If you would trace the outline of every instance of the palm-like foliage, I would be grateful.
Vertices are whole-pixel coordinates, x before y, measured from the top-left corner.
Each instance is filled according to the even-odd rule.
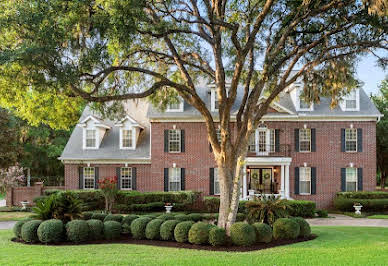
[[[248,211],[248,221],[251,223],[256,222],[260,222],[265,223],[271,225],[279,218],[288,217],[288,211],[291,207],[287,204],[287,200],[282,199],[273,195],[270,196],[263,196],[259,199],[257,198],[254,200],[246,203],[246,207]]]
[[[45,220],[52,219],[54,215],[55,205],[55,194],[54,194],[43,200],[40,200],[36,202],[36,206],[32,208],[32,212],[34,213],[33,218],[35,218],[41,220]]]

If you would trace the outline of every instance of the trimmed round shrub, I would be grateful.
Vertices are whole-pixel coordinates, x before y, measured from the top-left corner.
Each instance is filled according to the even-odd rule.
[[[102,221],[100,220],[95,219],[91,219],[86,221],[88,225],[89,229],[89,238],[92,240],[99,240],[104,238],[103,229],[104,229],[104,225]]]
[[[251,225],[255,228],[256,236],[256,242],[259,242],[268,243],[272,241],[272,238],[273,234],[272,229],[268,224],[262,223],[255,223]]]
[[[198,213],[193,213],[186,215],[190,218],[189,219],[195,222],[201,221],[202,219],[202,215]]]
[[[143,215],[139,217],[145,217],[153,219],[156,219],[157,217],[157,215],[147,214],[148,215]]]
[[[162,240],[174,240],[174,232],[176,225],[180,222],[176,220],[167,220],[161,225],[160,230],[160,236]]]
[[[209,234],[209,243],[213,246],[220,246],[225,245],[226,239],[226,233],[225,229],[217,227],[214,227],[210,229]]]
[[[32,220],[23,224],[23,225],[21,229],[21,237],[24,241],[29,243],[38,242],[39,240],[37,233],[37,232],[39,225],[43,222],[40,220]]]
[[[124,216],[122,220],[122,227],[123,233],[129,233],[130,235],[131,231],[131,230],[130,226],[132,222],[133,221],[138,218],[139,218],[139,216],[131,214],[130,215]]]
[[[301,217],[293,217],[295,218],[291,218],[298,223],[300,227],[300,231],[298,236],[301,237],[306,237],[310,236],[311,232],[311,230],[310,226],[306,220]]]
[[[94,213],[91,211],[87,211],[89,212],[84,212],[82,213],[82,217],[84,220],[88,220],[92,219],[92,217]]]
[[[190,228],[188,238],[189,242],[193,244],[204,244],[208,243],[209,235],[209,224],[203,222],[199,222],[197,223],[196,223]]]
[[[145,236],[148,239],[152,240],[156,240],[160,239],[160,228],[164,220],[160,219],[155,219],[153,220],[152,220],[146,225]]]
[[[236,221],[239,222],[241,222],[245,220],[246,219],[246,215],[243,213],[237,213],[236,217]]]
[[[318,217],[323,218],[327,218],[328,216],[328,211],[323,209],[318,209],[320,210],[316,210],[316,215],[317,213]]]
[[[188,236],[190,228],[194,225],[194,222],[192,221],[182,221],[184,222],[179,222],[176,226],[174,230],[174,237],[177,242],[182,243],[187,242],[188,240]]]
[[[249,246],[255,243],[256,241],[256,234],[255,230],[253,226],[249,224],[241,222],[237,222],[232,225],[230,229],[230,234],[231,240],[234,245],[243,246]]]
[[[110,214],[108,215],[104,218],[104,222],[111,221],[116,221],[120,223],[122,222],[123,218],[123,216],[119,214]]]
[[[27,218],[16,222],[14,226],[13,225],[13,230],[14,234],[17,238],[21,238],[21,230],[23,225],[27,222],[33,220],[29,218]]]
[[[49,220],[43,221],[38,228],[37,232],[39,240],[43,243],[57,243],[63,241],[65,237],[65,230],[64,225],[62,221],[57,219],[51,219]]]
[[[294,220],[289,218],[278,218],[273,225],[273,237],[276,239],[296,239],[299,235],[300,231],[300,227],[298,223]]]
[[[138,239],[144,239],[145,237],[145,232],[147,224],[152,220],[151,218],[143,216],[134,220],[131,224],[130,229],[131,227],[131,231],[133,238]]]
[[[179,214],[175,216],[175,220],[182,221],[191,221],[190,217],[186,216],[188,215],[183,214]]]
[[[93,213],[93,216],[92,214],[91,219],[97,219],[103,221],[104,221],[105,217],[107,216],[107,214],[101,213]]]
[[[89,238],[89,228],[88,223],[84,220],[72,220],[66,224],[66,232],[67,238],[69,241],[77,243],[87,241]]]
[[[108,221],[103,223],[104,227],[103,228],[104,234],[104,238],[108,240],[112,240],[120,238],[121,232],[122,230],[121,223],[120,223],[116,221]]]
[[[174,220],[175,218],[176,217],[172,214],[163,214],[159,216],[158,215],[157,219],[166,220],[164,221],[169,220]]]

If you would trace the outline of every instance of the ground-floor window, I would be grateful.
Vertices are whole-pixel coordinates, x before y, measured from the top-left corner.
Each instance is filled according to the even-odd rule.
[[[95,168],[93,167],[86,167],[83,169],[84,183],[84,189],[94,189],[95,187]]]
[[[299,187],[299,193],[302,194],[311,194],[311,168],[309,167],[300,167]]]
[[[219,173],[218,168],[214,168],[214,193],[215,195],[219,195],[220,193],[219,178]]]
[[[181,168],[169,168],[169,176],[168,174],[169,182],[169,191],[180,191],[181,189]]]
[[[132,168],[130,167],[124,167],[122,168],[121,169],[121,173],[120,180],[121,184],[120,188],[124,190],[128,190],[132,189]]]
[[[346,191],[357,191],[357,168],[346,168]]]

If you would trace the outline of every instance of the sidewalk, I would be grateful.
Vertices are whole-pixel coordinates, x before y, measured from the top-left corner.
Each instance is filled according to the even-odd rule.
[[[8,229],[12,229],[14,225],[17,222],[15,221],[3,221],[5,222],[0,222],[0,230]]]
[[[334,218],[321,218],[307,219],[307,222],[312,226],[356,226],[377,227],[388,227],[388,219],[375,219],[359,218],[355,218],[340,214],[329,214],[329,217],[336,217]]]

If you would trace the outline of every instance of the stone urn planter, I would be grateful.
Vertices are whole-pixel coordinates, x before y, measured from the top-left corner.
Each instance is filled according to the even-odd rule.
[[[22,209],[25,210],[28,206],[29,202],[25,200],[20,202],[22,206]]]
[[[166,213],[171,213],[171,211],[173,207],[171,204],[167,204],[164,206],[166,210]]]
[[[361,215],[361,210],[363,206],[362,205],[358,203],[359,204],[354,204],[354,206],[353,206],[355,210],[355,214],[360,215]]]

